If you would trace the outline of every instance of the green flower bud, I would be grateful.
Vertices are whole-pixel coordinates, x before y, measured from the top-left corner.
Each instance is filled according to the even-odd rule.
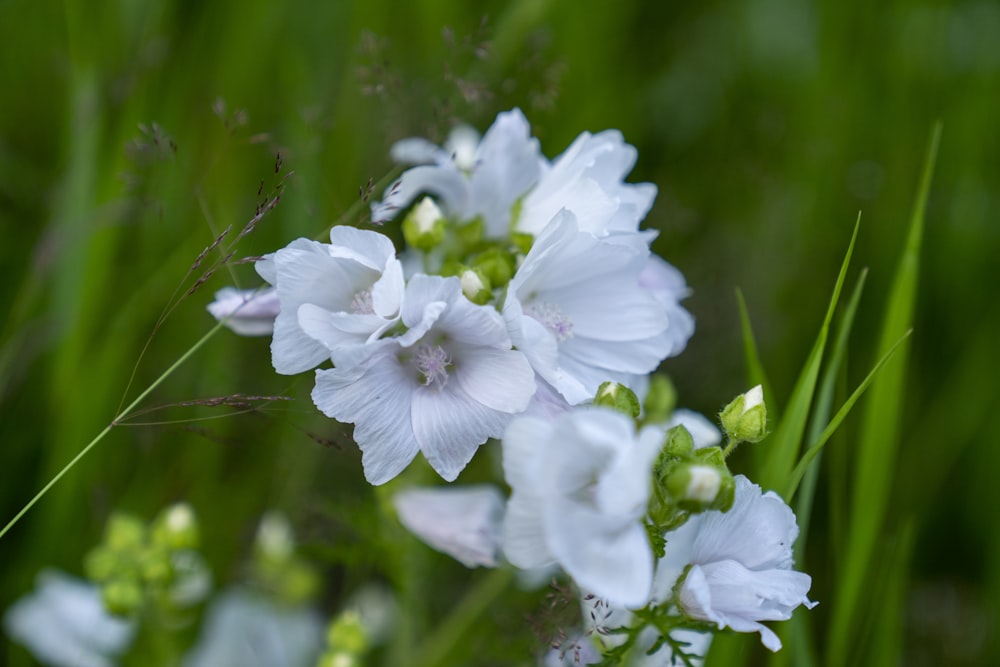
[[[511,240],[514,245],[522,254],[527,255],[529,252],[534,242],[535,238],[533,235],[521,232],[513,232],[511,235]]]
[[[295,547],[293,534],[291,526],[282,513],[272,511],[264,515],[260,522],[256,536],[255,548],[259,555],[267,560],[282,561],[292,556]]]
[[[120,615],[130,615],[136,613],[143,605],[143,588],[137,579],[130,577],[120,577],[107,582],[101,589],[101,596],[104,606],[110,613]]]
[[[766,409],[763,398],[763,393],[761,385],[757,385],[732,401],[720,414],[720,419],[726,433],[733,441],[757,443],[766,436]]]
[[[640,410],[639,402],[634,392],[626,386],[619,383],[607,381],[601,384],[594,399],[594,404],[612,408],[634,419],[638,417]]]
[[[106,581],[110,579],[117,573],[121,571],[121,559],[116,551],[102,545],[91,550],[84,559],[84,571],[87,577],[91,580],[98,583]]]
[[[673,384],[666,375],[651,375],[650,380],[650,386],[644,404],[644,418],[646,422],[655,423],[667,422],[676,405],[677,392]]]
[[[667,482],[667,488],[671,496],[677,499],[679,505],[689,504],[694,509],[708,506],[714,502],[721,487],[722,476],[717,468],[711,466],[696,464],[690,465],[680,465],[673,470]]]
[[[327,642],[332,649],[358,656],[368,650],[370,644],[367,631],[358,612],[354,610],[346,610],[336,617],[329,627],[327,633]]]
[[[137,554],[136,564],[142,580],[150,584],[159,585],[165,584],[170,581],[173,575],[173,569],[171,565],[170,554],[166,548],[158,546],[147,546]]]
[[[507,285],[513,276],[516,269],[515,259],[512,254],[499,248],[490,248],[478,254],[472,262],[472,267],[483,274],[488,280],[492,287],[503,287]]]
[[[493,295],[489,279],[479,270],[467,268],[459,274],[463,294],[472,302],[478,305],[484,305],[492,299]]]
[[[138,550],[144,544],[146,537],[146,527],[140,519],[124,513],[114,513],[109,517],[105,529],[105,543],[108,548],[117,551],[131,551]]]
[[[317,667],[357,667],[361,664],[357,656],[345,652],[333,650],[325,652],[317,663]]]
[[[408,245],[422,251],[429,251],[439,245],[444,238],[446,229],[445,219],[440,209],[430,197],[424,197],[407,215],[402,224],[404,239]]]
[[[670,429],[666,435],[666,442],[661,452],[661,456],[665,456],[674,459],[684,458],[690,455],[694,449],[693,439],[688,429],[681,424]]]
[[[152,538],[153,544],[172,550],[197,548],[199,543],[199,529],[195,513],[188,503],[178,503],[163,510],[154,521],[152,528]]]

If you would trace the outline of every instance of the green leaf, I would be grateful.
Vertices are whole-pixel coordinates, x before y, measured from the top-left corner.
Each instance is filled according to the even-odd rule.
[[[900,440],[900,424],[905,393],[905,380],[908,350],[905,345],[885,368],[881,380],[867,398],[858,439],[854,490],[848,525],[848,538],[843,570],[837,576],[839,586],[834,605],[826,664],[835,666],[854,662],[849,652],[861,627],[885,612],[876,601],[863,598],[862,594],[871,581],[876,546],[883,529]],[[941,133],[940,123],[933,128],[928,147],[920,185],[910,220],[907,239],[893,282],[880,338],[879,353],[884,356],[912,325],[919,270],[919,255],[923,234],[925,210]]]
[[[766,460],[759,481],[763,489],[777,489],[785,486],[800,450],[828,336],[829,329],[846,275],[857,237],[860,221],[859,215],[832,294],[829,305],[817,338],[797,381],[779,426],[775,432],[762,446],[766,448]]]

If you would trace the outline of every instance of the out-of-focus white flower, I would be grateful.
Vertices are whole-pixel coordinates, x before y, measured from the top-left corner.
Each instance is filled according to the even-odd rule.
[[[225,325],[238,335],[247,336],[259,336],[272,335],[274,328],[274,323],[279,311],[279,298],[276,290],[272,288],[244,290],[227,287],[216,292],[214,301],[208,305],[207,309],[216,320],[226,320]]]
[[[331,228],[331,245],[300,238],[255,264],[258,273],[276,288],[280,306],[271,347],[274,369],[281,374],[295,374],[311,369],[331,357],[336,362],[339,351],[376,339],[398,321],[404,289],[403,271],[391,241],[383,234],[344,226]]]
[[[690,295],[690,290],[687,286],[683,274],[677,269],[657,255],[650,255],[645,266],[639,275],[639,284],[650,291],[655,298],[664,306],[669,322],[668,333],[672,344],[667,356],[671,357],[679,355],[685,348],[694,331],[695,326],[693,316],[679,303]]]
[[[678,408],[672,412],[665,428],[668,430],[678,425],[684,426],[692,437],[694,449],[701,449],[707,447],[719,445],[722,440],[722,435],[718,428],[709,420],[701,414],[685,408]]]
[[[48,570],[39,573],[36,591],[18,600],[4,615],[4,628],[10,637],[27,648],[37,660],[52,667],[110,667],[117,663],[117,656],[125,651],[134,636],[135,622],[115,617],[105,610],[97,587],[60,572]]]
[[[521,416],[512,421],[503,439],[503,461],[505,476],[513,491],[505,518],[504,551],[511,563],[521,568],[534,568],[557,562],[580,586],[617,605],[629,607],[642,606],[649,598],[653,572],[652,553],[642,522],[650,491],[651,466],[662,442],[663,431],[649,426],[636,435],[632,420],[614,410],[596,407],[576,408],[552,420]]]
[[[394,496],[393,501],[401,523],[429,546],[453,557],[467,567],[485,566],[496,567],[502,539],[502,525],[504,509],[504,498],[496,487],[485,485],[460,487],[407,488]]]
[[[472,304],[462,295],[459,279],[415,275],[407,285],[401,319],[409,330],[400,337],[376,341],[357,349],[356,358],[331,370],[319,370],[312,396],[317,407],[329,417],[355,425],[354,437],[362,451],[365,476],[371,484],[381,484],[397,476],[421,450],[433,468],[447,481],[454,480],[481,444],[491,437],[500,437],[512,416],[525,410],[535,390],[534,374],[522,353],[511,349],[511,342],[502,318],[493,308]]]
[[[635,232],[651,206],[656,195],[656,187],[650,183],[628,184],[623,180],[635,164],[637,153],[635,148],[626,143],[618,130],[608,130],[594,135],[584,131],[551,165],[545,163],[538,183],[525,197],[515,227],[517,231],[538,236],[561,209],[565,208],[575,215],[580,229],[599,236],[616,232]]]
[[[496,238],[508,235],[513,205],[536,183],[541,170],[542,162],[538,141],[531,137],[528,122],[520,110],[516,109],[501,114],[472,150],[472,136],[467,128],[457,132],[442,150],[421,139],[409,139],[399,143],[393,148],[393,157],[406,162],[430,162],[406,171],[386,192],[381,202],[372,205],[372,219],[377,223],[391,219],[420,193],[428,193],[434,196],[447,216],[463,222],[482,216],[487,236]]]
[[[183,667],[313,667],[323,645],[323,623],[318,614],[309,608],[280,606],[263,596],[240,588],[231,588],[215,598],[207,612],[197,644],[184,658]]]
[[[775,492],[762,493],[760,487],[738,474],[734,506],[727,512],[712,511],[694,516],[679,528],[666,534],[666,554],[658,566],[655,598],[666,599],[676,579],[689,564],[678,592],[682,612],[693,618],[714,623],[721,629],[727,626],[738,632],[760,632],[762,644],[772,651],[780,650],[781,643],[776,634],[760,621],[788,620],[799,604],[811,608],[816,604],[806,597],[812,581],[809,575],[793,570],[792,546],[799,533],[794,513]]]
[[[559,391],[573,405],[592,398],[602,382],[609,380],[627,383],[633,376],[652,372],[674,347],[667,316],[662,306],[649,291],[638,286],[638,277],[648,258],[647,243],[641,234],[619,235],[602,239],[578,230],[574,216],[564,209],[543,232],[510,282],[503,310],[515,346],[524,353],[537,373]]]

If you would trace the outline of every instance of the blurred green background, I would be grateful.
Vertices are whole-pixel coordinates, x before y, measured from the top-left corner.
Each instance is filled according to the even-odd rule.
[[[222,269],[172,310],[135,366],[159,318],[205,271],[188,272],[195,258],[229,224],[239,231],[280,184],[282,200],[238,246],[236,257],[263,255],[300,236],[319,237],[334,221],[362,223],[359,189],[387,175],[392,141],[417,134],[440,140],[458,118],[484,130],[499,111],[520,105],[550,158],[561,152],[580,131],[619,128],[640,153],[631,180],[655,182],[660,195],[645,225],[662,230],[654,248],[686,274],[698,330],[685,354],[665,363],[686,405],[710,414],[747,387],[734,287],[743,288],[765,366],[780,398],[788,395],[819,326],[858,211],[862,221],[849,287],[861,266],[871,269],[849,351],[845,386],[854,387],[873,365],[886,296],[901,251],[931,127],[940,119],[944,130],[928,207],[898,459],[892,471],[889,509],[881,531],[886,551],[912,526],[912,541],[892,565],[907,568],[894,602],[883,599],[874,580],[858,613],[849,664],[869,664],[893,645],[892,663],[911,665],[1000,664],[994,629],[1000,595],[1000,531],[994,516],[1000,438],[987,419],[999,408],[1000,310],[997,305],[1000,48],[1000,4],[985,1],[799,2],[795,0],[552,2],[193,2],[0,0],[0,308],[0,522],[5,522],[114,416],[134,370],[131,399],[213,325],[203,306],[225,284],[258,285],[250,266]],[[36,571],[50,565],[76,573],[112,508],[148,517],[173,500],[190,500],[204,523],[204,549],[221,584],[239,578],[256,522],[267,508],[286,510],[326,577],[321,604],[329,611],[360,582],[388,575],[397,539],[419,558],[426,578],[417,627],[432,624],[475,577],[377,521],[348,430],[316,415],[308,398],[312,376],[285,378],[271,372],[267,339],[241,339],[223,331],[147,400],[146,408],[235,393],[294,397],[245,415],[220,407],[165,407],[122,424],[0,541],[0,608],[32,588]],[[822,475],[803,569],[814,576],[809,624],[820,656],[828,654],[826,625],[838,602],[837,485],[851,484],[855,420],[831,446],[841,476]],[[528,665],[543,642],[518,629],[532,601],[512,594],[508,612],[497,611],[459,646],[447,664]],[[32,664],[25,650],[3,644],[0,662]],[[745,657],[760,662],[762,650],[750,642]],[[891,642],[872,639],[871,627],[894,636]]]

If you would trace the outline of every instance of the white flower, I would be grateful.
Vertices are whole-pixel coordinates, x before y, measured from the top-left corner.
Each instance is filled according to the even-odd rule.
[[[134,621],[113,617],[105,610],[97,587],[60,572],[50,570],[39,573],[37,590],[17,601],[4,615],[4,627],[9,636],[26,647],[40,662],[53,667],[110,667],[117,663],[116,656],[122,653],[131,642],[135,629]]]
[[[226,320],[225,325],[238,335],[247,336],[265,336],[273,333],[275,319],[279,311],[279,300],[277,292],[274,288],[244,290],[228,287],[216,292],[214,301],[208,305],[207,309],[216,320]]]
[[[670,323],[668,330],[672,344],[668,356],[677,356],[684,350],[688,341],[694,333],[694,318],[679,302],[691,294],[682,273],[663,259],[655,255],[650,255],[645,266],[639,276],[639,284],[649,290],[665,309]]]
[[[502,317],[492,308],[474,305],[462,296],[459,279],[416,275],[406,289],[401,321],[410,329],[400,337],[376,341],[355,350],[355,358],[331,370],[319,370],[312,396],[317,407],[329,417],[355,425],[354,437],[362,451],[365,476],[371,484],[381,484],[398,475],[421,450],[433,468],[447,481],[454,480],[484,441],[502,434],[512,415],[525,410],[535,390],[534,374],[521,352],[513,350]]]
[[[611,380],[628,383],[631,377],[652,372],[674,349],[668,318],[662,306],[649,291],[639,286],[638,277],[646,263],[648,248],[642,234],[616,235],[600,239],[578,229],[573,215],[564,210],[557,216],[536,241],[509,285],[503,311],[515,346],[523,351],[538,374],[557,389],[573,405],[592,398],[603,381]]]
[[[676,426],[684,426],[692,438],[694,449],[701,449],[707,447],[719,445],[722,440],[722,433],[713,423],[700,413],[684,408],[678,408],[671,413],[670,418],[665,427],[667,431]]]
[[[642,606],[649,598],[653,572],[652,552],[641,520],[646,510],[650,489],[651,466],[663,440],[663,430],[648,427],[636,435],[633,422],[622,414],[604,407],[578,408],[551,420],[522,416],[512,421],[503,439],[503,461],[505,476],[513,491],[505,521],[504,551],[509,561],[520,568],[536,568],[556,562],[582,587],[618,606]]]
[[[396,494],[392,499],[401,523],[424,542],[435,549],[451,556],[467,567],[497,567],[501,540],[504,499],[496,487],[485,485],[459,487],[408,488]]]
[[[313,667],[323,645],[323,624],[318,615],[309,608],[280,606],[259,595],[237,587],[224,592],[214,600],[206,615],[198,643],[184,658],[183,667],[271,667],[277,665],[285,667]]]
[[[575,215],[580,229],[599,236],[614,232],[635,232],[651,206],[656,195],[656,187],[651,184],[627,184],[622,181],[635,164],[637,153],[635,148],[626,143],[618,130],[608,130],[594,135],[584,131],[551,165],[545,164],[539,182],[525,197],[515,228],[519,231],[537,236],[560,210],[565,208]]]
[[[308,370],[331,358],[336,361],[339,351],[376,339],[398,321],[404,287],[403,273],[391,241],[382,234],[338,225],[331,230],[331,245],[300,238],[256,264],[258,274],[275,286],[280,302],[280,311],[275,321],[272,345],[272,361],[276,371],[282,374],[294,374]]]
[[[694,516],[678,529],[666,534],[666,555],[658,566],[656,596],[663,600],[685,563],[690,565],[679,589],[679,603],[684,613],[693,618],[714,623],[721,629],[727,626],[738,632],[759,632],[764,645],[774,652],[781,648],[780,639],[760,621],[789,620],[794,609],[801,604],[811,608],[816,604],[807,598],[812,579],[806,574],[792,570],[792,546],[799,533],[793,512],[775,492],[762,493],[760,487],[739,474],[736,479],[735,503],[728,512],[711,511]]]
[[[508,235],[512,209],[516,201],[536,183],[541,170],[542,158],[537,140],[531,137],[528,122],[519,109],[500,114],[479,143],[471,150],[471,137],[467,128],[453,135],[448,146],[441,150],[422,139],[409,139],[394,146],[393,155],[397,160],[408,162],[433,162],[409,169],[387,190],[382,201],[372,205],[372,220],[380,223],[391,219],[420,193],[428,193],[435,196],[447,216],[463,222],[482,216],[487,236],[495,238]]]

